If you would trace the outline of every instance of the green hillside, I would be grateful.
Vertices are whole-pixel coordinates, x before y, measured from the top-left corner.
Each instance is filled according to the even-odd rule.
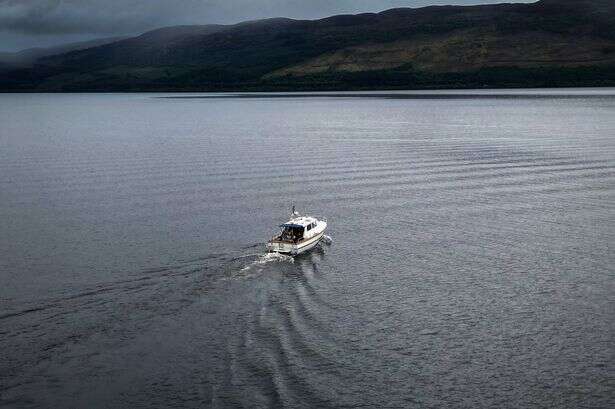
[[[366,89],[563,86],[615,86],[615,2],[604,0],[543,0],[532,4],[503,4],[464,7],[458,6],[394,9],[376,14],[345,15],[310,21],[277,18],[225,26],[221,25],[169,27],[112,43],[38,59],[32,68],[5,70],[0,77],[0,89],[7,91],[131,91],[184,90],[189,91],[230,90],[321,90]]]

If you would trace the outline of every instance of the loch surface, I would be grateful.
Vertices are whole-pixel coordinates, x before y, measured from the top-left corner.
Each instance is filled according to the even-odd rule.
[[[615,291],[615,90],[609,89],[282,94],[0,94],[0,407],[13,408],[314,408],[605,408],[614,406]],[[292,204],[300,211],[328,219],[328,239],[312,251],[297,258],[266,256],[265,242],[287,218]]]

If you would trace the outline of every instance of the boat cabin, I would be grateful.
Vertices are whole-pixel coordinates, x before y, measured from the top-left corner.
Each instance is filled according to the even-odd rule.
[[[290,220],[281,226],[282,230],[281,234],[277,238],[279,241],[296,243],[304,239],[309,238],[314,235],[311,230],[317,227],[317,219],[310,217],[299,217]]]

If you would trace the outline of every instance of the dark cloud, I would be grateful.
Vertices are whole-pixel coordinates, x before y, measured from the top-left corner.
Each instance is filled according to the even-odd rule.
[[[182,9],[171,1],[157,0],[150,1],[144,0],[99,1],[91,0],[0,0],[0,26],[6,31],[20,32],[26,34],[40,34],[109,33],[136,31],[144,29],[171,21],[182,15]],[[194,5],[198,5],[199,1],[187,1]]]
[[[498,0],[232,0],[0,0],[0,48],[9,49],[30,45],[45,45],[62,42],[61,39],[78,39],[139,33],[157,27],[180,24],[232,23],[250,19],[280,16],[295,18],[316,18],[343,13],[354,13],[370,11],[379,11],[394,7],[417,7],[435,4],[477,4],[494,2]]]

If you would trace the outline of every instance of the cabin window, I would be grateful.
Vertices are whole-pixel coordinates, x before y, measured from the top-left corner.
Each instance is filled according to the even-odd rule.
[[[296,242],[301,239],[303,238],[304,232],[304,228],[299,226],[285,225],[280,237],[283,240],[287,240]]]
[[[308,232],[310,229],[311,231],[312,225],[309,225],[307,228]]]

